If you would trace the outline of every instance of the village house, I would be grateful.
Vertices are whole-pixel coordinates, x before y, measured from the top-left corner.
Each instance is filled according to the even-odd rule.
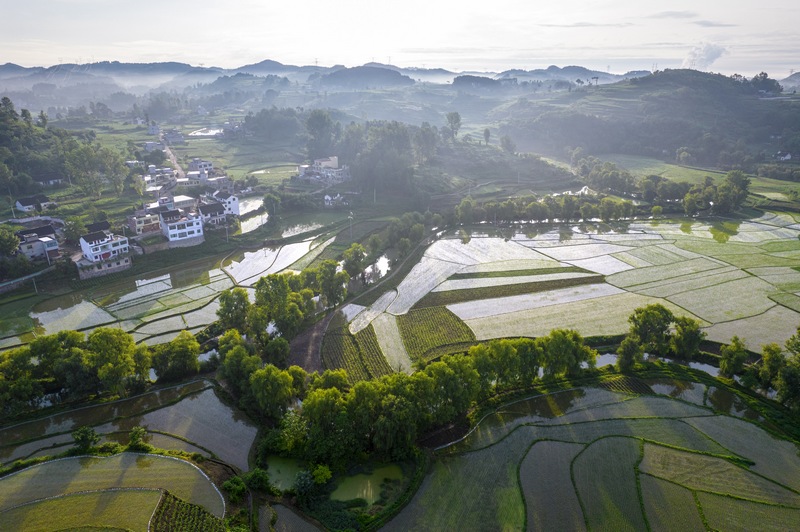
[[[142,235],[160,232],[161,228],[159,213],[141,213],[128,217],[128,226],[135,235]]]
[[[322,159],[317,159],[310,165],[302,165],[298,166],[298,178],[304,180],[312,182],[319,182],[325,184],[334,184],[346,181],[351,178],[349,170],[346,164],[339,168],[338,156],[332,156]]]
[[[193,171],[205,172],[208,174],[213,174],[214,170],[212,162],[200,159],[201,158],[193,158],[189,163],[188,167],[190,172]]]
[[[50,173],[52,174],[43,174],[37,175],[33,177],[33,181],[38,183],[44,187],[53,187],[58,186],[63,184],[64,179],[61,175]]]
[[[225,206],[220,203],[214,202],[215,203],[203,204],[198,207],[204,226],[212,225],[217,226],[224,224],[226,220]]]
[[[20,237],[20,243],[18,247],[18,252],[24,255],[31,261],[42,260],[47,260],[48,264],[59,257],[59,246],[58,242],[54,236],[40,236],[34,233]]]
[[[18,199],[15,204],[15,209],[28,213],[44,209],[52,205],[55,205],[55,202],[51,202],[48,197],[42,194],[36,194],[38,195]]]
[[[149,141],[144,143],[143,148],[148,153],[154,151],[164,151],[164,145],[160,142],[153,141]]]
[[[237,196],[228,192],[222,191],[218,191],[213,194],[214,198],[220,203],[224,205],[226,214],[230,214],[234,215],[239,216],[240,213],[239,208],[239,200]]]
[[[203,224],[201,216],[195,213],[185,212],[177,208],[175,209],[163,211],[159,213],[162,234],[166,237],[169,242],[170,248],[177,247],[184,247],[196,245],[204,242]]]
[[[83,256],[77,263],[80,279],[86,279],[120,271],[130,268],[132,264],[129,254],[129,243],[127,237],[116,235],[107,230],[103,230],[81,236],[80,243]]]
[[[171,129],[163,133],[162,137],[165,143],[168,145],[185,144],[185,138],[181,132],[176,129]]]

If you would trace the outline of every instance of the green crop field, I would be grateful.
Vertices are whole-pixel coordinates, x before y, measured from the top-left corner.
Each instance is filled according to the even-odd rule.
[[[682,389],[695,389],[696,383],[652,379],[648,381],[665,395],[622,393],[590,388],[539,396],[498,407],[495,413],[482,419],[465,440],[440,449],[431,470],[416,496],[388,525],[386,530],[431,529],[473,529],[478,522],[481,529],[576,530],[733,530],[796,530],[800,513],[800,495],[795,491],[800,475],[800,457],[796,443],[775,438],[755,424],[730,417],[711,407],[675,399],[670,395]],[[517,478],[509,482],[508,470],[517,469]],[[502,503],[496,499],[500,493],[506,498]],[[649,390],[647,384],[635,388]]]
[[[141,488],[166,489],[185,500],[202,506],[217,516],[224,515],[224,503],[221,496],[209,479],[196,467],[186,461],[154,455],[123,453],[108,458],[84,457],[62,459],[33,466],[0,479],[0,509],[4,510],[22,504],[39,499],[86,491],[103,490],[114,488]]]
[[[471,330],[454,314],[444,307],[432,307],[409,311],[409,313],[398,316],[398,325],[402,339],[408,353],[412,360],[425,360],[427,351],[442,345],[474,341],[475,337]]]
[[[124,490],[104,491],[67,495],[23,505],[7,511],[0,511],[0,529],[30,532],[44,532],[94,527],[101,529],[147,530],[150,519],[159,503],[162,495],[161,491],[156,489],[149,490],[125,489]]]

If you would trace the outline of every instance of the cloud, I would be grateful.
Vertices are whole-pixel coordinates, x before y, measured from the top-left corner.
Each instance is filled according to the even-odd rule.
[[[656,18],[663,19],[661,18],[684,19],[694,18],[699,15],[694,12],[688,11],[664,11],[652,15],[648,18]]]
[[[736,24],[722,23],[712,21],[704,20],[701,20],[692,22],[693,24],[704,27],[736,27]]]
[[[699,70],[704,70],[708,68],[718,59],[728,51],[725,47],[711,43],[700,43],[692,48],[687,56],[683,61],[682,68],[691,68]]]
[[[582,28],[605,27],[626,27],[635,25],[630,23],[602,23],[580,22],[575,23],[561,24],[537,24],[542,27],[565,28]]]

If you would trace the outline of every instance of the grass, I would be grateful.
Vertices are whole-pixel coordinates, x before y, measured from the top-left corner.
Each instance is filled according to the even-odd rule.
[[[800,530],[800,509],[780,507],[735,499],[729,497],[707,493],[698,493],[698,499],[710,528],[714,530],[753,530],[782,532],[788,530]]]
[[[207,477],[196,467],[185,461],[153,455],[122,453],[108,458],[86,457],[71,458],[48,462],[28,468],[0,479],[0,508],[5,509],[38,499],[92,490],[102,490],[112,488],[143,488],[166,489],[186,500],[203,506],[216,515],[222,516],[224,512],[224,503],[219,493]]]
[[[412,311],[397,317],[398,325],[403,342],[412,361],[424,361],[429,359],[426,353],[433,348],[448,344],[475,341],[475,336],[469,328],[454,314],[444,307],[431,307]]]
[[[5,530],[24,530],[30,532],[46,532],[54,530],[65,530],[86,527],[95,527],[99,529],[147,530],[150,519],[161,498],[161,490],[127,490],[104,491],[67,495],[28,504],[0,513],[0,522]]]
[[[639,480],[643,504],[648,522],[652,530],[673,530],[677,531],[698,530],[706,529],[691,491],[673,483],[644,474],[639,474]]]

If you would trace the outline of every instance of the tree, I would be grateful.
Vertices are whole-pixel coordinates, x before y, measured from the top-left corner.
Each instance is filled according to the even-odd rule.
[[[250,376],[249,381],[252,396],[259,410],[264,417],[273,421],[277,421],[281,419],[293,398],[293,380],[289,373],[281,370],[270,364],[253,372]]]
[[[775,343],[770,343],[762,347],[762,354],[761,365],[758,372],[759,382],[762,388],[766,390],[772,387],[776,381],[780,373],[786,365],[786,359],[779,345]]]
[[[244,332],[247,330],[247,323],[248,311],[250,304],[247,292],[244,288],[238,287],[221,292],[219,300],[220,305],[217,311],[220,325],[224,330],[235,329]]]
[[[135,348],[135,344],[131,335],[121,329],[116,329],[101,327],[92,331],[87,340],[87,346],[91,354],[91,363],[99,379],[106,388],[122,395],[125,390],[125,384],[128,378],[133,375],[134,367],[133,353]]]
[[[334,138],[334,124],[327,110],[319,109],[314,109],[310,113],[306,121],[306,127],[310,137],[307,144],[308,156],[312,160],[333,155],[331,154]]]
[[[622,372],[630,371],[637,363],[641,363],[643,358],[643,350],[639,339],[631,335],[627,335],[623,340],[617,350],[618,359],[617,362],[617,368]]]
[[[143,384],[149,379],[149,373],[152,366],[151,355],[149,348],[146,344],[140,344],[135,347],[132,357],[134,365],[134,374],[140,385]]]
[[[447,124],[450,129],[452,134],[452,138],[455,139],[461,126],[461,117],[458,112],[452,111],[454,112],[448,112],[446,116]]]
[[[0,256],[10,256],[18,250],[20,240],[14,233],[11,227],[4,225],[0,225]]]
[[[129,437],[128,450],[133,451],[148,452],[153,450],[153,448],[148,442],[147,430],[145,427],[137,426],[130,429]]]
[[[515,154],[517,149],[515,144],[511,137],[507,135],[503,135],[500,140],[501,148],[505,151],[510,154]]]
[[[73,243],[79,243],[80,237],[86,234],[86,227],[81,218],[77,216],[72,216],[65,219],[64,232],[66,240]]]
[[[637,308],[628,320],[631,326],[630,333],[639,338],[645,351],[651,354],[666,354],[669,346],[669,332],[670,326],[674,318],[673,313],[661,304],[651,304],[644,307]]]
[[[349,280],[348,274],[345,271],[337,272],[337,263],[332,260],[323,260],[319,267],[319,278],[320,290],[327,303],[328,307],[336,306],[345,299],[347,293],[346,284]]]
[[[250,391],[250,376],[261,367],[262,363],[260,357],[251,354],[245,346],[241,345],[237,345],[230,350],[225,356],[221,369],[221,374],[228,382],[235,395],[239,396],[243,396]]]
[[[168,343],[156,346],[152,361],[153,366],[160,380],[169,381],[179,379],[197,374],[199,370],[198,356],[200,352],[200,345],[192,334],[185,330],[179,333],[177,337]]]
[[[706,333],[700,329],[700,323],[693,319],[688,317],[678,317],[674,319],[675,327],[675,331],[670,339],[670,346],[673,353],[676,357],[690,360],[699,354],[701,342],[705,339]]]
[[[71,433],[73,439],[79,452],[87,452],[100,441],[100,437],[93,428],[86,426],[82,426]]]
[[[484,139],[486,144],[487,144],[488,146],[491,134],[491,133],[489,128],[485,128],[483,134]]]
[[[364,271],[367,254],[365,249],[360,243],[353,243],[343,254],[343,268],[348,274],[352,278],[360,274],[363,281],[364,277]]]
[[[733,336],[729,345],[723,346],[720,350],[720,375],[726,377],[731,378],[742,371],[747,358],[747,352],[744,344],[738,336]]]

